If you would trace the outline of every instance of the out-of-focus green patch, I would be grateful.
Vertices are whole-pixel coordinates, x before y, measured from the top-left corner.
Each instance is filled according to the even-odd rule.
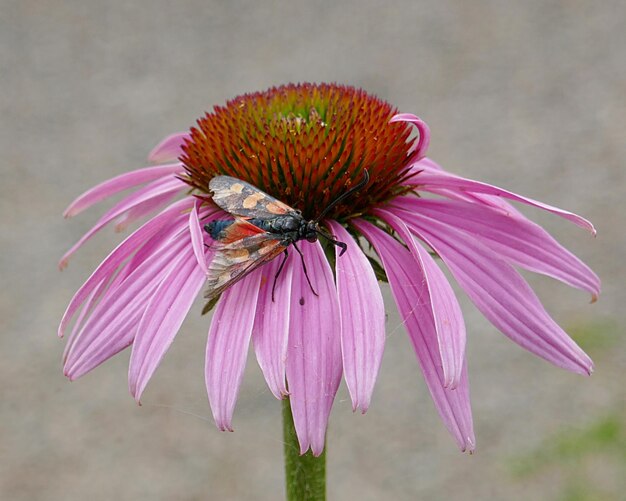
[[[578,323],[567,326],[566,331],[581,347],[587,351],[591,351],[600,352],[610,348],[617,344],[621,337],[617,323],[614,320],[606,319],[598,322],[584,323]]]
[[[557,499],[560,501],[618,501],[618,498],[611,494],[605,491],[600,487],[588,486],[585,482],[578,479],[573,479],[570,483],[565,486],[564,491]]]
[[[626,465],[626,436],[623,423],[623,418],[616,413],[603,418],[583,429],[571,429],[548,439],[535,451],[511,461],[511,471],[516,476],[526,476],[554,465],[562,466],[566,462],[579,461],[588,455],[597,454],[609,454],[617,457]]]
[[[605,485],[590,473],[596,464],[601,464],[613,471],[619,472],[615,481],[623,483],[626,473],[626,412],[620,409],[596,421],[585,428],[570,429],[545,440],[543,444],[531,453],[510,460],[509,468],[513,476],[527,481],[529,477],[549,474],[562,479],[562,493],[556,499],[563,501],[618,500],[621,494],[618,485]]]

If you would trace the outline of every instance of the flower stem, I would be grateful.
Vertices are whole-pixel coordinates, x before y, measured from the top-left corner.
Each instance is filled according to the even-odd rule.
[[[284,447],[287,501],[322,501],[326,499],[326,448],[319,457],[315,457],[309,449],[304,455],[300,455],[300,448],[293,421],[289,399],[285,398],[282,402]]]

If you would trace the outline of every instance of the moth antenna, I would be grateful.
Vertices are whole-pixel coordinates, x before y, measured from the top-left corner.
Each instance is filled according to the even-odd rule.
[[[353,193],[363,187],[368,183],[370,178],[368,170],[364,168],[363,174],[363,178],[358,184],[354,186],[331,202],[313,222],[317,223],[322,220],[325,215],[334,207],[348,197]]]

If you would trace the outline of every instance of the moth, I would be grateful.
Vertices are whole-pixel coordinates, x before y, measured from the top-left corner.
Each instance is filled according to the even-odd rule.
[[[347,245],[337,240],[320,226],[320,222],[330,210],[369,182],[369,173],[365,169],[363,179],[354,186],[331,202],[315,219],[307,221],[299,210],[293,208],[246,182],[229,176],[217,176],[211,179],[209,185],[213,201],[221,208],[232,215],[234,219],[213,221],[205,225],[204,229],[215,242],[213,248],[215,252],[207,274],[208,289],[205,296],[211,303],[225,290],[262,265],[267,263],[283,253],[284,257],[275,275],[272,290],[273,301],[276,282],[282,271],[288,256],[288,248],[292,245],[300,256],[307,281],[313,293],[318,295],[310,281],[302,253],[295,242],[302,240],[315,243],[320,236],[341,249],[340,256],[347,250]]]

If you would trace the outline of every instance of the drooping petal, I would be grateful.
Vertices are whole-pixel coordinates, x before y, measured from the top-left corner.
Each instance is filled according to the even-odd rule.
[[[305,453],[309,447],[315,456],[319,456],[323,451],[327,421],[342,374],[339,305],[332,272],[319,242],[312,244],[304,242],[301,247],[310,280],[318,295],[313,294],[301,267],[295,266],[292,281],[290,326],[287,362],[287,379],[289,387],[291,408],[301,453]]]
[[[280,399],[289,393],[286,384],[286,364],[291,305],[291,298],[294,257],[292,252],[289,256],[280,276],[277,281],[273,301],[272,297],[272,289],[275,276],[283,259],[282,255],[259,269],[262,276],[253,331],[253,343],[257,359],[266,381],[273,394]],[[294,263],[299,266],[299,262]]]
[[[593,366],[591,360],[546,312],[541,303],[525,280],[508,264],[497,256],[494,252],[474,237],[435,220],[421,216],[420,214],[403,212],[402,217],[413,232],[428,243],[441,257],[461,286],[480,311],[503,333],[524,348],[558,366],[580,374],[591,374]]]
[[[138,190],[121,201],[104,214],[90,230],[80,238],[78,242],[67,251],[62,258],[60,266],[66,266],[69,259],[82,245],[104,227],[127,211],[152,199],[167,195],[173,195],[183,190],[187,185],[177,178],[172,177],[165,179],[160,179]]]
[[[347,250],[343,256],[339,256],[340,248],[336,246],[336,262],[335,269],[341,321],[341,342],[344,377],[352,400],[353,410],[360,409],[364,414],[368,409],[383,354],[385,341],[385,314],[383,298],[374,272],[369,262],[350,234],[338,222],[327,221],[335,238],[347,244]]]
[[[185,227],[184,222],[186,214],[180,212],[177,216],[155,234],[149,237],[130,258],[103,280],[84,303],[79,317],[74,324],[66,346],[66,354],[70,351],[78,332],[82,329],[83,323],[89,316],[94,306],[103,295],[116,288],[145,261],[150,260],[155,255],[163,251],[169,252],[169,248],[184,233]]]
[[[205,379],[209,401],[217,427],[223,431],[232,431],[232,417],[245,366],[254,320],[261,277],[260,270],[256,270],[225,291],[219,301],[212,319],[208,337],[205,365]]]
[[[444,378],[444,386],[453,389],[457,386],[460,380],[465,357],[466,332],[462,314],[458,301],[446,277],[427,251],[416,241],[402,220],[389,211],[378,210],[374,211],[396,231],[408,247],[416,261],[423,274],[425,288],[435,325]]]
[[[197,200],[190,213],[189,224],[190,233],[193,250],[195,256],[198,264],[206,276],[208,270],[205,253],[206,249],[204,243],[203,231],[199,221],[197,206],[198,205]]]
[[[181,211],[181,207],[193,205],[193,199],[189,198],[176,204],[175,218],[170,219],[167,225],[148,238],[132,257],[123,264],[111,280],[107,288],[106,283],[110,277],[105,278],[90,295],[83,307],[89,311],[85,325],[81,325],[84,309],[76,323],[68,340],[64,358],[65,366],[69,376],[74,379],[87,372],[131,343],[142,313],[159,283],[172,270],[176,271],[178,264],[177,260],[191,248],[188,230],[188,215]],[[94,323],[93,317],[106,314],[119,306],[110,298],[120,297],[129,302],[119,315],[112,319],[110,325]],[[215,218],[216,212],[213,208],[203,207],[199,213],[205,220]],[[71,360],[67,360],[71,353],[75,361],[80,357],[82,361],[75,367],[70,369]],[[103,299],[96,309],[92,309],[101,295]],[[140,288],[127,291],[138,285],[133,282],[138,282]],[[143,278],[148,278],[148,282],[141,285]],[[106,338],[110,338],[110,344],[106,344]],[[81,358],[79,350],[85,351]]]
[[[390,123],[397,122],[408,122],[414,125],[418,130],[419,136],[417,141],[411,148],[410,153],[414,155],[417,162],[425,156],[429,146],[430,140],[430,130],[427,124],[415,115],[408,113],[401,113],[395,115],[390,121]]]
[[[165,277],[178,266],[178,256],[190,242],[180,239],[161,251],[154,254],[144,261],[115,289],[107,291],[93,311],[73,343],[64,366],[64,373],[73,380],[88,372],[132,343],[138,323],[154,292]]]
[[[181,217],[181,213],[193,206],[193,199],[187,198],[172,205],[146,223],[127,238],[112,251],[78,290],[70,302],[64,314],[59,327],[58,334],[62,337],[66,327],[79,307],[94,289],[104,280],[108,280],[118,267],[130,256],[150,239],[165,227],[172,225],[176,227],[175,220]],[[59,267],[63,267],[62,261]]]
[[[431,168],[428,163],[422,163],[423,160],[414,165],[415,175],[410,179],[410,183],[418,185],[418,190],[431,191],[435,193],[440,193],[442,189],[454,190],[462,192],[481,193],[489,195],[502,197],[536,207],[558,215],[568,220],[589,231],[595,236],[596,232],[591,222],[574,213],[528,198],[489,184],[460,177],[439,169]]]
[[[181,163],[171,164],[144,168],[125,173],[103,182],[99,184],[82,194],[69,205],[63,214],[66,217],[72,217],[99,202],[117,193],[144,183],[156,180],[170,175],[185,172]]]
[[[181,212],[176,220],[148,240],[132,257],[116,276],[115,280],[124,273],[129,274],[141,263],[152,254],[158,252],[165,246],[169,246],[172,241],[179,238],[184,232],[188,232],[188,217],[185,212]],[[199,209],[198,214],[199,219],[208,222],[218,218],[221,212],[212,207],[204,206]],[[191,197],[185,200],[192,202]]]
[[[176,160],[182,153],[183,142],[191,136],[188,132],[178,132],[170,135],[163,139],[150,153],[148,157],[148,161],[155,163],[168,162]]]
[[[492,207],[498,208],[511,215],[515,214],[522,215],[514,206],[500,196],[466,191],[462,191],[433,186],[429,186],[428,191],[454,200],[458,200],[482,204]],[[425,157],[411,166],[409,175],[403,184],[415,186],[415,176],[425,170],[443,171],[442,167],[435,163],[432,159]]]
[[[594,272],[574,255],[562,246],[542,228],[518,213],[510,214],[481,205],[457,201],[419,199],[399,196],[394,202],[394,206],[412,212],[418,212],[422,215],[467,232],[480,238],[481,242],[488,246],[506,260],[523,268],[550,276],[572,286],[590,292],[595,301],[600,291],[600,280]]]
[[[165,207],[176,195],[175,191],[174,193],[167,193],[149,200],[134,207],[119,217],[115,225],[115,231],[120,232],[125,230],[130,225],[139,219]]]
[[[184,249],[177,266],[172,268],[155,291],[139,323],[133,344],[129,369],[129,388],[131,393],[138,402],[146,386],[178,332],[182,323],[205,281],[205,273],[199,266],[193,253],[188,249]]]
[[[445,388],[445,384],[439,351],[439,346],[430,307],[425,307],[424,303],[427,298],[427,290],[420,273],[415,273],[415,261],[409,252],[390,236],[370,223],[354,218],[351,223],[362,233],[375,248],[388,277],[391,290],[412,343],[427,385],[437,409],[446,427],[453,436],[462,450],[473,450],[475,443],[469,396],[469,387],[466,364],[464,363],[459,383],[456,389]]]
[[[63,354],[63,363],[65,364],[68,355],[72,349],[73,346],[84,323],[89,316],[98,300],[105,291],[110,281],[108,280],[102,280],[89,294],[84,303],[68,338]]]

